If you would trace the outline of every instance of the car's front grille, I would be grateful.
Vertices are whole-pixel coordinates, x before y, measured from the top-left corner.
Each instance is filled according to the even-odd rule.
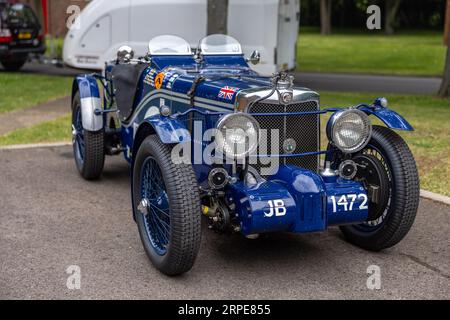
[[[308,115],[291,115],[289,113],[318,111],[319,106],[317,101],[307,101],[305,102],[295,103],[288,105],[283,105],[264,103],[255,103],[248,112],[251,113],[284,113],[287,115],[281,116],[254,116],[259,123],[261,129],[266,129],[268,137],[267,147],[260,147],[267,150],[259,150],[259,154],[272,154],[276,153],[281,155],[290,154],[298,154],[310,152],[315,152],[319,150],[320,136],[320,118],[318,114]],[[293,165],[314,171],[318,171],[319,155],[310,155],[312,156],[292,157],[280,158],[279,163],[284,164]],[[279,129],[279,138],[278,149],[275,144],[274,148],[279,150],[272,150],[271,137],[270,129]],[[265,162],[258,160],[256,164],[251,165],[263,173],[261,175],[267,175],[260,169],[270,166]],[[291,150],[287,151],[284,145],[287,140],[291,142],[286,144],[296,148]]]

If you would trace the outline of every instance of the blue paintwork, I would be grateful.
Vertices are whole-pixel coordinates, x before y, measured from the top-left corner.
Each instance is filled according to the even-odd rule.
[[[144,121],[152,126],[164,144],[173,144],[178,143],[187,142],[191,141],[191,137],[189,132],[183,124],[179,120],[167,117],[157,116],[153,116],[144,120]]]
[[[152,63],[155,68],[159,70],[161,70],[167,67],[177,66],[178,67],[184,69],[192,69],[196,67],[196,63],[193,57],[188,55],[184,56],[185,55],[179,56],[173,56],[167,55],[169,56],[156,56],[152,57]]]
[[[229,186],[228,193],[234,200],[236,207],[236,211],[239,215],[241,232],[246,235],[276,231],[286,231],[292,228],[295,223],[297,216],[296,203],[294,199],[287,189],[282,185],[276,182],[266,181],[253,187],[246,186],[244,183],[240,182]],[[278,216],[266,217],[265,215],[271,211],[267,201],[279,200],[283,201],[286,210],[286,214],[282,216]]]
[[[292,227],[290,231],[297,232],[305,232],[320,231],[326,229],[326,213],[323,206],[323,200],[326,194],[325,191],[324,184],[320,176],[311,171],[291,166],[281,166],[277,174],[271,177],[272,180],[284,185],[295,198],[297,210],[297,218],[296,222]]]
[[[388,127],[395,130],[414,131],[414,129],[410,123],[403,117],[393,110],[387,108],[379,107],[364,107],[358,108],[368,114],[376,116],[379,119]]]
[[[73,86],[78,88],[78,89],[80,93],[80,98],[86,98],[90,97],[99,98],[100,96],[100,91],[95,77],[91,75],[80,75],[75,78]]]
[[[300,233],[322,231],[332,225],[339,225],[365,221],[368,216],[368,209],[360,209],[363,199],[357,198],[353,204],[351,210],[344,210],[344,206],[337,206],[337,212],[333,211],[332,196],[338,199],[342,196],[351,194],[360,195],[368,195],[360,182],[344,180],[340,178],[334,178],[325,182],[322,177],[311,171],[292,166],[281,166],[279,172],[268,180],[253,186],[248,186],[241,182],[231,185],[227,189],[228,198],[232,198],[236,206],[236,211],[239,215],[241,232],[245,235],[275,231],[286,231]],[[281,216],[274,215],[270,217],[265,216],[271,211],[268,204],[270,200],[282,201],[287,212]]]
[[[124,157],[133,167],[133,157],[137,153],[136,136],[150,128],[150,132],[158,135],[162,143],[169,144],[192,141],[192,156],[197,151],[202,152],[208,143],[203,141],[197,134],[196,128],[190,128],[190,119],[199,120],[201,132],[216,127],[217,122],[223,114],[234,112],[237,103],[236,98],[241,90],[271,88],[270,78],[262,77],[252,71],[242,55],[228,56],[204,56],[202,61],[198,62],[191,56],[154,56],[148,66],[142,73],[137,87],[133,114],[121,127],[121,142],[125,150]],[[362,200],[356,199],[351,210],[344,211],[340,205],[335,213],[332,198],[338,199],[343,195],[366,195],[366,191],[359,182],[345,180],[338,178],[324,178],[314,172],[291,166],[281,166],[277,174],[251,187],[240,181],[228,185],[225,190],[227,196],[236,206],[236,215],[241,227],[241,232],[246,235],[274,231],[311,232],[325,230],[328,226],[364,222],[368,216],[368,209],[361,208]],[[377,117],[392,129],[405,130],[413,130],[412,126],[395,111],[382,107],[379,100],[372,105],[364,104],[357,106],[360,110]],[[81,97],[100,97],[97,79],[102,76],[83,75],[76,78],[74,84],[80,91]],[[197,163],[192,159],[194,169],[199,185],[207,187],[206,181],[212,166],[202,162]],[[282,200],[284,215],[266,217],[271,211],[268,201]],[[333,113],[343,108],[331,108],[317,111],[291,114],[296,116],[303,115]],[[192,99],[188,94],[192,87],[194,81],[199,75],[209,79],[199,83]],[[329,153],[334,151],[319,150],[305,154],[277,155],[284,158]],[[171,109],[171,115],[167,117],[161,116],[157,111],[163,104]],[[108,77],[115,65],[111,64],[106,66],[106,73],[102,80],[106,84],[112,81]],[[234,90],[233,95],[226,97],[218,94],[226,85]],[[155,80],[160,73],[164,74],[161,89],[155,89]],[[151,192],[151,182],[141,186],[142,192]],[[114,100],[114,92],[104,91],[109,100]],[[277,116],[285,115],[275,112],[270,114],[262,114],[258,116]],[[159,198],[165,206],[168,200],[160,194]],[[155,248],[164,254],[163,246],[155,244]],[[113,104],[107,105],[104,99],[104,109],[112,108]],[[151,164],[145,163],[143,170],[150,168]]]
[[[363,194],[367,196],[367,193],[362,184],[358,182],[354,181],[338,178],[333,182],[329,182],[325,183],[325,187],[327,198],[327,204],[326,208],[327,214],[327,226],[351,224],[367,220],[368,214],[368,209],[360,209],[360,206],[364,205],[364,200],[359,196]],[[344,195],[350,195],[352,194],[357,196],[351,210],[345,211],[343,206],[336,206],[338,212],[333,212],[333,203],[331,197],[334,196],[337,200]]]
[[[203,56],[203,63],[205,66],[217,68],[219,66],[228,67],[230,72],[234,71],[231,67],[231,66],[236,68],[233,69],[239,68],[243,68],[249,71],[251,71],[243,55],[211,55],[207,56]]]

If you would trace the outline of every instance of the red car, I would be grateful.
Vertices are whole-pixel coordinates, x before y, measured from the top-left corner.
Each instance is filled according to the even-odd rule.
[[[0,0],[0,62],[7,71],[18,71],[26,62],[30,54],[43,54],[46,49],[42,29],[38,19],[34,12],[29,6],[22,4],[9,4],[5,1]]]

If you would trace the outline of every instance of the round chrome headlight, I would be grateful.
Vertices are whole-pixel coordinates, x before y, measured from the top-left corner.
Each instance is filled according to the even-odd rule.
[[[345,153],[354,153],[359,151],[365,147],[371,138],[372,126],[369,117],[362,111],[354,109],[349,109],[336,112],[330,119],[327,125],[327,135],[329,140],[339,149]]]
[[[229,158],[242,159],[248,155],[256,151],[258,146],[259,124],[253,117],[248,114],[242,113],[235,113],[233,114],[228,114],[224,116],[218,121],[217,128],[218,131],[215,136],[215,140],[217,148],[219,151]]]

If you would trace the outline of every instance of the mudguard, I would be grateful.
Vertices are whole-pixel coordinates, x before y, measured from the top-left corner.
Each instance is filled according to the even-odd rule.
[[[96,79],[91,75],[82,75],[76,77],[73,84],[72,99],[77,91],[78,90],[80,94],[81,104],[82,120],[83,128],[88,131],[98,131],[102,129],[104,125],[103,120],[102,114],[96,114],[95,111],[96,109],[101,110],[102,106],[100,95],[100,93]]]
[[[147,123],[151,125],[156,133],[163,144],[173,144],[191,141],[191,136],[189,132],[185,126],[181,122],[176,119],[170,117],[166,117],[158,115],[156,115],[145,119],[143,123]]]
[[[388,127],[392,129],[399,130],[410,131],[414,131],[414,129],[410,123],[403,117],[399,114],[393,110],[387,108],[377,107],[376,108],[363,106],[359,109],[370,115],[374,115],[384,123]]]

